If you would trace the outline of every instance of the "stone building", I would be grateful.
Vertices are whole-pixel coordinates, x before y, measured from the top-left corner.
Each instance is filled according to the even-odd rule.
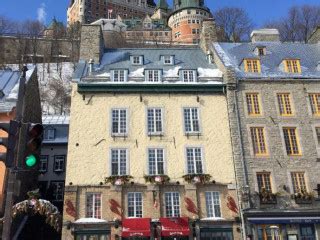
[[[179,0],[174,0],[173,12],[169,15],[168,20],[168,25],[172,30],[172,37],[174,42],[183,43],[191,43],[195,44],[199,43],[200,39],[201,30],[203,21],[210,18],[212,19],[212,15],[209,8],[206,7],[203,0],[188,0],[183,1]]]
[[[320,73],[319,63],[320,44],[280,43],[277,30],[259,30],[252,34],[252,43],[211,43],[211,50],[214,55],[215,62],[224,75],[224,79],[227,86],[227,97],[236,173],[239,184],[241,195],[242,214],[246,225],[246,237],[259,240],[274,239],[318,239],[320,232],[320,180],[319,176],[320,166],[319,162],[320,152]]]
[[[38,182],[40,191],[43,198],[48,200],[54,204],[62,213],[63,205],[63,200],[65,180],[65,170],[67,159],[67,153],[69,121],[69,116],[57,115],[43,115],[42,121],[44,129],[43,142],[41,150],[40,162],[39,167],[39,173]]]
[[[89,36],[96,40],[100,30],[93,25],[91,31],[87,25],[88,37],[82,42],[80,62],[75,72],[73,85],[68,156],[64,202],[63,239],[86,239],[91,237],[99,239],[133,239],[139,237],[146,239],[195,239],[216,238],[239,239],[237,197],[225,91],[225,86],[222,82],[222,74],[200,48],[170,48],[104,49],[98,41],[90,41]]]
[[[79,22],[82,24],[86,24],[91,23],[101,18],[107,18],[111,19],[119,16],[123,18],[132,18],[136,17],[141,18],[145,17],[146,14],[152,15],[155,9],[156,5],[153,0],[99,0],[95,1],[89,0],[70,0],[70,4],[67,11],[67,21],[70,26],[72,23]]]

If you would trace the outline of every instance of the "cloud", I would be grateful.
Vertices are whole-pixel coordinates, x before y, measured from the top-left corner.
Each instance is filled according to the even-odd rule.
[[[37,10],[37,20],[42,23],[45,23],[46,22],[46,18],[47,14],[46,11],[46,7],[45,3],[41,3],[40,7]]]

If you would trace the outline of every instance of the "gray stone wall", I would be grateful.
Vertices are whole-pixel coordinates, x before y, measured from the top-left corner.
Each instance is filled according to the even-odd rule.
[[[299,80],[285,81],[277,80],[277,82],[268,80],[248,81],[240,81],[237,94],[241,129],[240,129],[243,142],[244,158],[247,165],[248,173],[248,177],[253,207],[259,207],[255,192],[258,191],[256,172],[266,171],[271,172],[271,181],[273,192],[278,192],[280,195],[278,203],[278,207],[283,208],[301,208],[305,207],[310,208],[310,205],[296,205],[291,198],[291,194],[293,193],[291,176],[290,173],[294,171],[301,171],[305,172],[306,183],[309,192],[315,189],[320,182],[319,174],[320,170],[320,163],[317,151],[316,140],[314,129],[315,126],[320,126],[320,118],[312,116],[308,94],[312,92],[320,92],[320,87],[319,82],[313,82],[305,80]],[[265,129],[266,141],[269,155],[266,157],[255,157],[253,153],[250,131],[250,126],[263,126]],[[293,126],[297,128],[298,138],[302,154],[298,156],[291,157],[286,154],[282,128]],[[245,92],[256,92],[260,94],[262,113],[262,117],[249,117],[246,111],[246,103]],[[276,96],[278,92],[290,93],[291,97],[291,104],[295,115],[291,117],[280,117],[278,104]],[[313,202],[312,208],[320,208],[320,203]]]
[[[217,34],[216,25],[214,19],[207,19],[209,20],[205,20],[202,22],[202,26],[200,38],[200,46],[203,51],[206,52],[209,50],[209,45],[213,43],[211,42],[216,42],[218,41]]]
[[[80,54],[80,59],[83,60],[90,61],[88,60],[93,59],[95,63],[99,63],[104,49],[104,44],[101,27],[100,25],[82,25],[81,33]]]

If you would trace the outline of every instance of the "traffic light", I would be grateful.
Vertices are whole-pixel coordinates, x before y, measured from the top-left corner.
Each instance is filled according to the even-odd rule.
[[[43,131],[43,127],[42,124],[30,124],[28,130],[27,142],[26,147],[26,155],[24,163],[25,163],[25,167],[28,169],[32,169],[36,167],[38,165],[39,161],[40,149],[42,142]]]
[[[4,146],[6,148],[6,152],[4,153],[0,153],[0,161],[4,162],[7,168],[9,168],[13,167],[15,162],[14,159],[16,143],[18,138],[19,123],[16,121],[11,120],[10,122],[2,122],[0,123],[0,127],[3,131],[7,132],[8,136],[6,137],[1,137],[0,140],[0,145]]]

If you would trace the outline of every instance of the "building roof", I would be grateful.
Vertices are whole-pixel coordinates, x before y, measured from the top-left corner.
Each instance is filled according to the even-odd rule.
[[[0,70],[0,112],[10,112],[16,106],[17,98],[17,94],[19,87],[20,72],[18,71],[12,71],[11,69],[8,69],[4,70]]]
[[[320,78],[320,44],[289,43],[275,42],[259,42],[257,43],[213,43],[213,46],[216,52],[226,67],[233,67],[238,78],[286,78],[290,79],[299,78]],[[281,63],[286,59],[300,59],[302,74],[284,72]],[[261,67],[261,73],[246,73],[242,65],[243,59],[251,58],[260,59]],[[255,52],[256,47],[265,47],[266,51],[266,55],[258,56]]]
[[[42,121],[43,125],[67,125],[69,124],[70,116],[68,115],[43,115],[42,117]]]

